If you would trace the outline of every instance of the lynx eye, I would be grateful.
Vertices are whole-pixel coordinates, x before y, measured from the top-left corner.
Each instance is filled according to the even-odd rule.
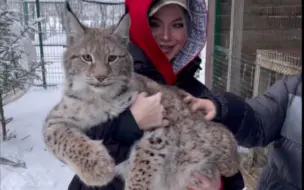
[[[113,55],[109,55],[108,58],[108,62],[111,63],[115,62],[118,58],[118,56]]]
[[[93,61],[93,57],[89,54],[85,54],[81,56],[81,59],[86,62],[88,63],[92,63]]]

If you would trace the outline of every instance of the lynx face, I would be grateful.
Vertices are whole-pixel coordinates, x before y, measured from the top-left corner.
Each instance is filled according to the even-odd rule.
[[[80,23],[74,14],[68,11],[66,18],[67,26],[67,40],[68,47],[64,55],[64,66],[66,73],[66,77],[68,81],[71,81],[71,85],[73,89],[81,89],[89,87],[91,89],[106,93],[115,86],[115,89],[122,90],[128,85],[128,79],[130,78],[133,71],[132,58],[127,49],[128,41],[128,30],[127,21],[123,21],[114,29],[103,29],[89,28]]]

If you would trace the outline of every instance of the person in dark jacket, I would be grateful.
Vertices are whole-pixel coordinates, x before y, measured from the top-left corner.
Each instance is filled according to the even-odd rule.
[[[298,190],[302,189],[302,76],[286,76],[277,82],[267,90],[264,94],[245,101],[241,98],[231,94],[223,92],[209,97],[209,99],[199,99],[189,96],[184,101],[191,103],[193,111],[200,110],[204,110],[206,114],[205,118],[209,120],[213,119],[221,122],[229,126],[236,136],[239,144],[247,148],[258,147],[264,147],[273,142],[269,151],[268,162],[264,168],[259,181],[257,190]]]
[[[129,50],[133,57],[135,72],[146,76],[162,84],[175,85],[185,90],[193,96],[198,97],[203,97],[212,92],[193,76],[200,69],[201,60],[198,56],[205,45],[207,14],[206,8],[204,0],[170,0],[161,0],[157,1],[149,0],[126,0],[127,13],[131,19],[130,34],[131,41]],[[163,119],[162,110],[160,103],[161,95],[158,94],[148,97],[144,94],[140,94],[131,107],[114,120],[96,126],[90,130],[87,134],[91,139],[96,140],[102,139],[110,154],[115,159],[116,165],[127,159],[131,147],[135,141],[141,138],[143,131],[152,127],[161,127],[166,125]],[[122,190],[124,185],[121,179],[117,177],[109,184],[103,187],[87,187],[76,175],[69,186],[69,190]],[[245,186],[240,172],[233,177],[223,178],[223,185],[224,189],[241,190]],[[199,190],[211,190],[211,188],[202,188]]]

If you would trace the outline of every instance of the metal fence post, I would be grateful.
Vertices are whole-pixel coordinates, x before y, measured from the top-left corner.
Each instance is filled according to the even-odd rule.
[[[214,54],[215,34],[215,28],[216,23],[215,18],[216,20],[216,2],[219,0],[210,0],[212,1],[208,1],[208,12],[207,31],[206,49],[205,60],[206,58],[205,67],[205,85],[211,89],[212,89],[212,85],[213,81],[212,79],[214,75],[213,72],[214,60],[213,62],[214,57],[213,54]]]
[[[41,24],[42,23],[38,22],[39,41],[40,54],[41,64],[42,74],[43,86],[45,90],[47,87],[46,81],[46,77],[45,74],[46,76],[45,64],[44,57],[43,44],[42,33]],[[39,0],[36,0],[36,9],[37,17],[40,18],[40,4]]]
[[[24,24],[27,25],[28,23],[29,18],[28,7],[28,2],[25,0],[23,0],[23,11],[24,15],[23,13],[24,17]]]
[[[244,6],[244,0],[232,0],[231,3],[232,3],[231,7],[230,40],[229,49],[228,68],[227,85],[226,90],[228,91],[232,91],[236,94],[240,95],[241,82],[240,79],[241,64],[242,48],[243,28]],[[231,87],[233,83],[233,90]],[[234,80],[231,80],[233,76]]]

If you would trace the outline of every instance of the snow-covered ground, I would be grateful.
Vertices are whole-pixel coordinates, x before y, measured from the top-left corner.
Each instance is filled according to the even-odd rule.
[[[59,101],[61,92],[60,88],[53,87],[46,90],[39,88],[32,88],[21,98],[5,106],[5,111],[6,117],[13,117],[13,119],[7,126],[9,133],[15,134],[17,137],[1,143],[1,156],[14,161],[25,161],[27,168],[15,168],[8,166],[0,165],[0,171],[1,175],[0,188],[2,190],[66,190],[73,175],[72,171],[48,152],[47,152],[42,139],[42,125],[48,111]]]

